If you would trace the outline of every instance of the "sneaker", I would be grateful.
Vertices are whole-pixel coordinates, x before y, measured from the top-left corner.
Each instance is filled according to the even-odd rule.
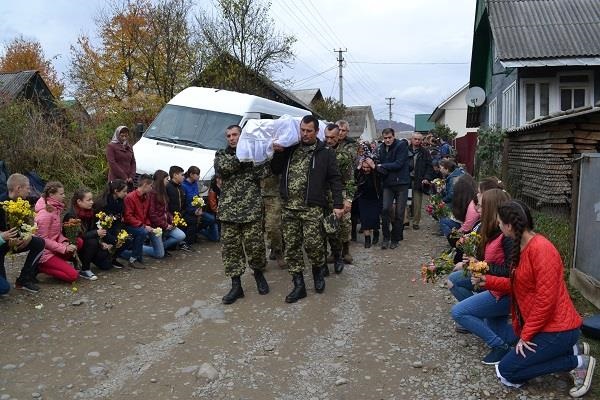
[[[573,369],[570,373],[573,378],[574,382],[574,387],[569,390],[571,397],[577,398],[582,396],[586,394],[589,390],[591,386],[592,379],[594,372],[596,362],[595,358],[588,355],[580,355],[583,361],[583,365],[579,368]]]
[[[586,342],[579,342],[576,344],[577,348],[577,353],[574,355],[589,355],[590,353],[590,345]]]
[[[389,245],[389,241],[388,241],[384,239],[382,242],[381,247],[381,249],[387,249]]]
[[[180,250],[188,252],[192,251],[192,248],[186,243],[181,243],[180,246]]]
[[[137,269],[146,269],[146,267],[138,260],[134,258],[131,258],[128,263],[128,265],[130,268]]]
[[[169,252],[165,250],[164,255],[165,258],[170,257],[172,257],[172,254]]]
[[[35,283],[31,282],[16,282],[15,287],[17,289],[26,291],[32,293],[37,293],[41,290],[40,289]]]
[[[471,332],[465,328],[457,324],[455,324],[455,328],[454,326],[455,332],[462,334],[470,334]]]
[[[510,350],[510,347],[505,344],[503,346],[493,347],[490,352],[486,355],[482,361],[483,364],[490,365],[497,365],[502,359]]]
[[[98,279],[96,275],[90,270],[83,270],[79,272],[79,276],[82,278],[94,281]]]
[[[121,269],[124,268],[124,265],[117,260],[116,259],[112,261],[112,264],[113,268],[117,269]]]
[[[420,228],[421,227],[417,224],[413,224],[413,230],[419,230]]]
[[[399,245],[399,243],[394,241],[395,242],[391,242],[391,244],[389,246],[390,249],[396,249]]]

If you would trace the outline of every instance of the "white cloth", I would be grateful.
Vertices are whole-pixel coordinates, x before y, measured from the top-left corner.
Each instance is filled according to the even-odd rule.
[[[243,162],[251,161],[255,164],[261,164],[271,159],[273,155],[273,142],[285,147],[290,147],[300,142],[300,122],[303,117],[293,117],[288,115],[284,115],[278,119],[252,119],[248,120],[243,129],[236,148],[236,154],[239,160]],[[324,142],[324,134],[325,122],[320,121],[319,126],[319,131],[317,137]]]

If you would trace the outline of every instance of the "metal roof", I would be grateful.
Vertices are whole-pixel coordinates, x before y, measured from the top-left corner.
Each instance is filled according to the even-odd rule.
[[[575,58],[536,58],[521,60],[500,61],[501,65],[506,68],[535,67],[550,67],[573,66],[596,66],[600,65],[600,57],[579,57]]]
[[[497,56],[501,60],[521,60],[533,58],[591,57],[600,55],[600,1],[596,0],[488,0],[488,10],[490,25],[495,43]]]
[[[14,99],[20,94],[21,94],[27,84],[31,79],[37,72],[36,70],[30,70],[28,71],[10,72],[0,73],[0,96],[6,97],[10,100]]]
[[[524,132],[537,127],[561,120],[568,119],[588,114],[600,112],[600,106],[588,106],[577,109],[573,109],[555,113],[550,114],[550,115],[533,121],[522,126],[506,130],[508,134],[516,134],[522,132]]]
[[[311,107],[313,100],[318,100],[323,99],[322,95],[319,88],[315,88],[313,89],[299,89],[289,90],[289,92],[293,94],[305,104]]]

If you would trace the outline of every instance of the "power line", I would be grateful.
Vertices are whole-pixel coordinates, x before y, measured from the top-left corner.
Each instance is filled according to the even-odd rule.
[[[293,84],[294,86],[300,84],[300,83],[304,84],[309,81],[317,77],[321,76],[326,73],[337,68],[336,66],[333,66],[323,71],[305,78],[299,80],[294,82]]]

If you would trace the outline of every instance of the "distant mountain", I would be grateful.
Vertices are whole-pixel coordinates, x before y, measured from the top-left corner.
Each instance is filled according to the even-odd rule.
[[[407,131],[414,131],[414,127],[408,124],[392,120],[392,126],[391,126],[396,132]],[[388,128],[389,126],[389,122],[390,121],[381,119],[382,120],[376,120],[376,128],[378,133],[382,131],[384,128]]]

